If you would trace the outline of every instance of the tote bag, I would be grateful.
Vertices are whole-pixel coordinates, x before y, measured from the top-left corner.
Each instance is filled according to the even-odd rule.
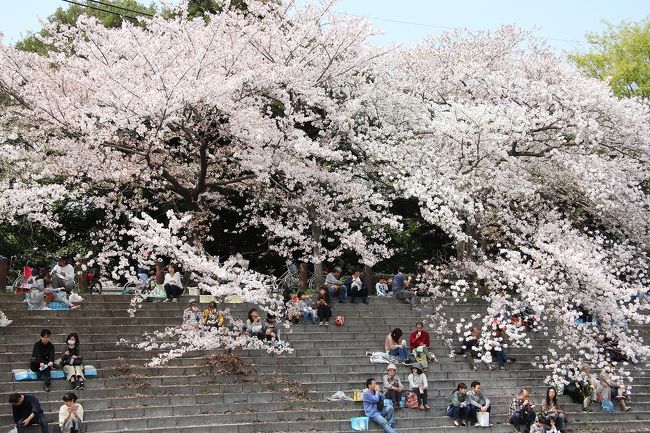
[[[481,427],[489,427],[490,425],[489,420],[490,416],[489,412],[480,412],[480,411],[476,413],[478,423],[479,423]]]

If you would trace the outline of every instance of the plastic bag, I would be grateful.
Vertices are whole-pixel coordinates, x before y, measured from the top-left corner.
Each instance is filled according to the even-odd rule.
[[[356,417],[350,419],[351,426],[352,430],[359,431],[367,431],[369,426],[369,418],[367,417]]]
[[[601,404],[601,408],[603,412],[611,413],[614,412],[614,406],[611,400],[603,400]]]
[[[72,303],[79,303],[84,301],[84,300],[80,295],[76,293],[72,293],[69,297],[68,301],[69,300]]]

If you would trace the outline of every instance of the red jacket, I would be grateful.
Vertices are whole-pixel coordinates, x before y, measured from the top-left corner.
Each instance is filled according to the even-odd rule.
[[[410,346],[413,350],[414,349],[420,346],[429,347],[430,343],[429,335],[426,331],[422,331],[419,337],[417,336],[418,330],[411,332],[409,340]]]

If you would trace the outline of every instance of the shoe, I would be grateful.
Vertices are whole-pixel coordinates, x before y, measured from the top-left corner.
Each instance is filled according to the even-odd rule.
[[[74,304],[70,306],[70,309],[73,310],[79,309],[82,306],[78,305],[74,305]]]
[[[421,404],[419,407],[420,410],[424,410],[425,409],[424,405]]]
[[[462,421],[460,421],[460,426],[466,426],[466,425],[465,421],[460,420]]]
[[[626,407],[624,410],[624,412],[629,412],[631,409],[631,407]]]
[[[427,404],[424,404],[424,408],[427,410],[431,409],[429,408],[431,407]]]
[[[459,427],[460,425],[458,421],[456,420],[454,420],[453,423],[456,427]]]
[[[412,366],[413,364],[413,363],[407,360],[406,361],[402,361],[402,364],[405,366]]]
[[[500,370],[505,370],[505,367],[504,366],[500,366],[499,369]]]
[[[171,302],[176,303],[180,302],[178,300],[178,299],[179,298],[173,298]]]
[[[70,383],[70,389],[72,390],[76,390],[78,388],[78,384],[76,380],[72,380],[74,381],[69,381]]]
[[[319,326],[323,326],[324,324],[324,322],[322,321],[320,321]]]
[[[477,422],[478,423],[476,423],[472,426],[476,427],[480,427],[481,425],[481,424]]]
[[[79,381],[78,384],[77,389],[80,390],[84,390],[85,388],[84,381]]]
[[[324,326],[329,326],[329,322],[327,321],[326,321]]]
[[[491,365],[488,366],[488,369],[491,371],[493,371],[497,369],[497,367],[496,366],[491,364]]]
[[[169,298],[167,298],[161,302],[166,303],[167,303],[171,301]]]
[[[46,392],[50,392],[50,383],[44,382],[44,389]]]
[[[339,303],[344,303],[344,301],[343,300],[339,300]]]

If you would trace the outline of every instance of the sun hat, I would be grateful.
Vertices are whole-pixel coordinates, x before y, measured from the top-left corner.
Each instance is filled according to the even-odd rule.
[[[391,363],[389,364],[388,365],[386,371],[388,371],[392,369],[397,370],[397,368],[395,364]]]

